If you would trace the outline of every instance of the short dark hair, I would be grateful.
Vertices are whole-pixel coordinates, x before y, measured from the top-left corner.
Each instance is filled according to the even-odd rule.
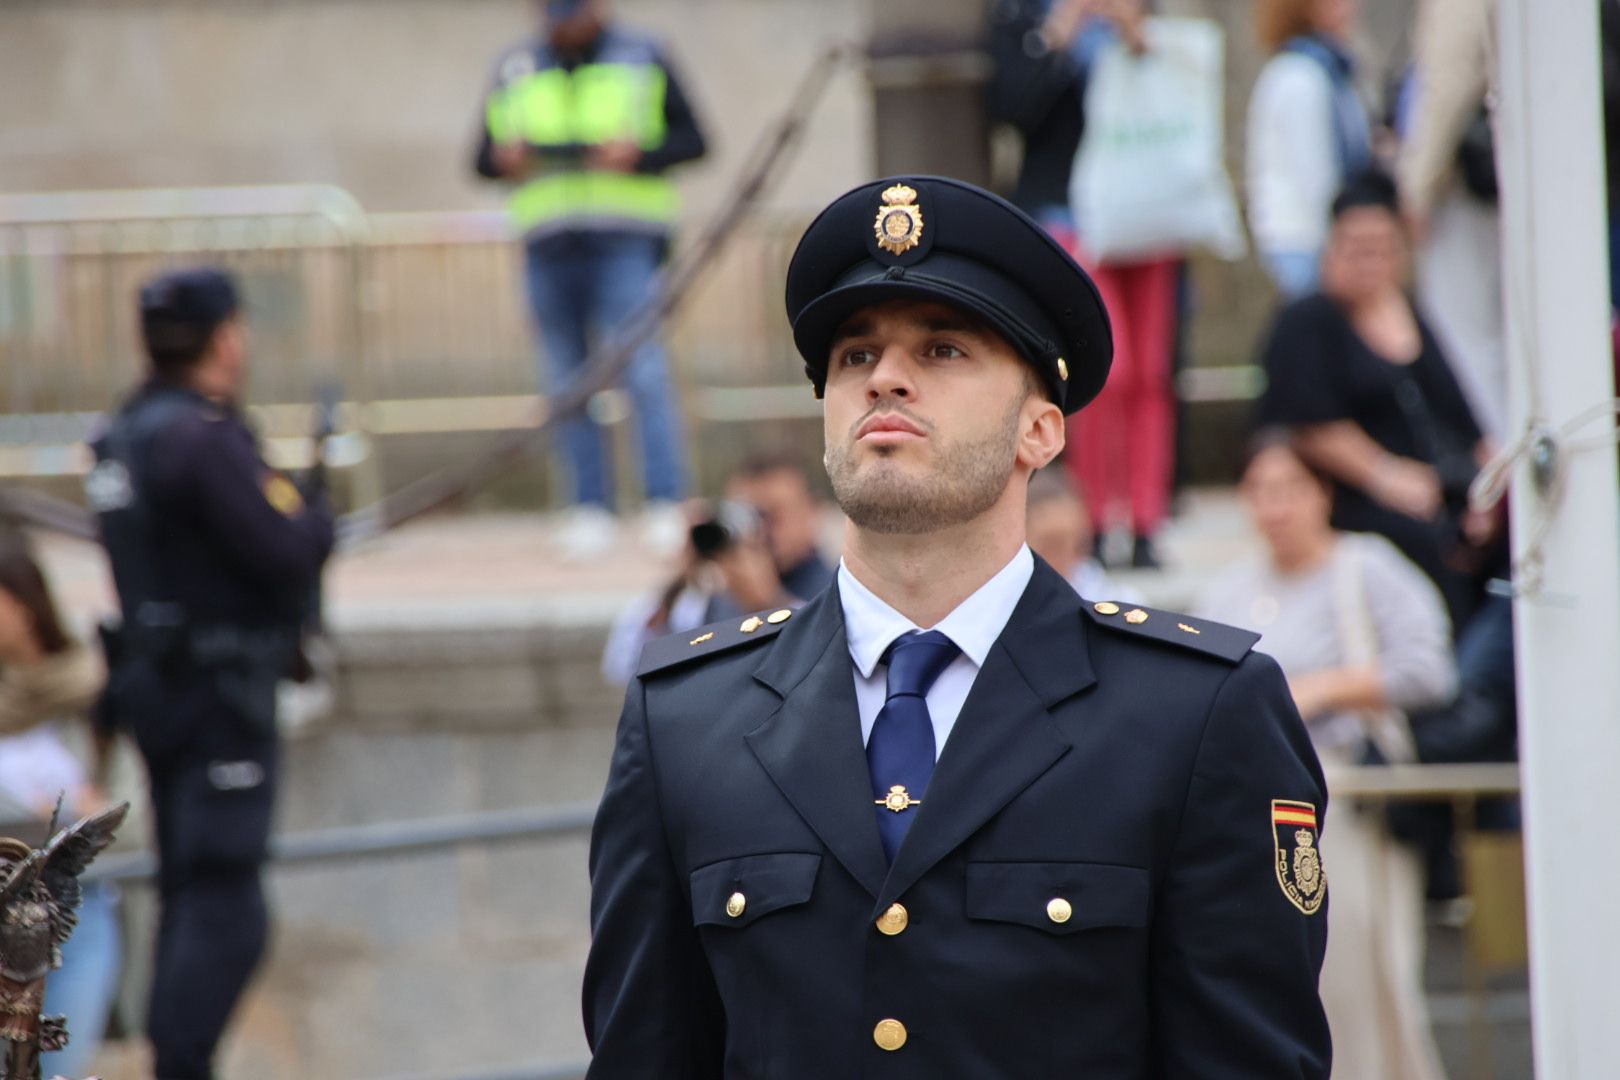
[[[1350,177],[1331,205],[1331,219],[1337,221],[1345,212],[1360,208],[1374,208],[1388,211],[1392,215],[1399,216],[1399,196],[1395,181],[1389,174],[1373,166]]]
[[[48,654],[56,654],[66,651],[72,644],[72,640],[64,630],[57,609],[42,572],[23,540],[15,536],[0,537],[0,589],[11,595],[30,613],[37,642],[42,651]]]
[[[144,318],[142,322],[143,341],[154,371],[161,376],[177,376],[196,365],[206,353],[219,326],[202,327],[190,324],[182,324],[166,319]]]
[[[1334,486],[1333,479],[1325,472],[1300,452],[1294,429],[1283,425],[1269,425],[1256,430],[1245,445],[1240,458],[1236,479],[1240,482],[1260,455],[1274,449],[1284,449],[1294,456],[1317,483],[1331,491]]]

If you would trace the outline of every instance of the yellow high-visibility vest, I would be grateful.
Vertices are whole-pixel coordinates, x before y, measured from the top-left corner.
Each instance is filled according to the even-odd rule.
[[[497,143],[520,141],[539,147],[597,144],[625,139],[648,151],[660,146],[667,135],[665,117],[666,73],[647,49],[635,43],[608,42],[595,61],[570,69],[535,61],[534,51],[513,54],[502,66],[501,77],[487,100],[486,116],[490,137]],[[576,224],[598,224],[666,227],[676,219],[677,199],[674,184],[660,175],[572,169],[540,172],[520,185],[510,197],[509,212],[514,225],[525,235]]]

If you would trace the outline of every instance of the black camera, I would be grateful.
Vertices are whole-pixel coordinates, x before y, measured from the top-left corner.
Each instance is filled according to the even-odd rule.
[[[758,510],[747,503],[729,500],[716,502],[709,517],[692,524],[690,531],[690,541],[698,556],[704,559],[714,559],[741,542],[758,537],[762,533],[763,520]]]

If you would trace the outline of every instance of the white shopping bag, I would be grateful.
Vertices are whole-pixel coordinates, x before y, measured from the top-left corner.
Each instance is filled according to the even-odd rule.
[[[1086,126],[1071,177],[1070,197],[1081,245],[1089,256],[1106,263],[1204,248],[1227,260],[1241,258],[1247,244],[1223,158],[1223,36],[1213,20],[1158,16],[1145,21],[1146,53],[1137,57],[1116,40],[1101,49],[1093,64],[1085,93]]]

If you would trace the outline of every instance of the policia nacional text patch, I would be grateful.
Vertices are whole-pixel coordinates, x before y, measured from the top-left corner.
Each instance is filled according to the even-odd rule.
[[[1274,835],[1276,876],[1284,895],[1302,912],[1310,916],[1319,910],[1327,894],[1327,883],[1318,845],[1319,832],[1316,810],[1313,804],[1287,800],[1272,800],[1272,822]]]

